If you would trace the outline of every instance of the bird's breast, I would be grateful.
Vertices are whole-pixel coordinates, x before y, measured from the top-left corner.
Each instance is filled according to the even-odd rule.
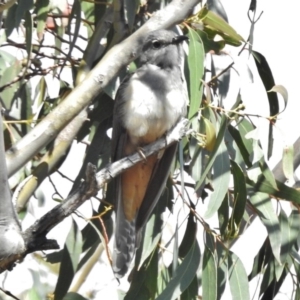
[[[173,126],[184,113],[186,108],[186,100],[182,92],[182,86],[175,86],[171,82],[167,88],[159,85],[157,89],[153,89],[153,84],[152,86],[146,82],[139,80],[138,76],[133,75],[133,76],[124,91],[124,95],[126,100],[123,107],[123,124],[127,131],[131,139],[132,143],[137,145],[150,143],[161,137],[161,136]]]

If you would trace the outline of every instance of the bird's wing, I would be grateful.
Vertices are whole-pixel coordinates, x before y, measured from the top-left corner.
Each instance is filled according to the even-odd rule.
[[[137,215],[136,224],[136,230],[138,234],[146,223],[153,210],[159,199],[166,184],[170,171],[171,165],[175,155],[177,148],[177,142],[164,150],[163,156],[158,160],[156,164],[149,183],[147,189],[145,196]]]
[[[122,205],[121,174],[113,180],[113,197],[115,205],[116,217],[115,242],[113,254],[113,270],[117,278],[124,276],[127,270],[135,251],[135,220],[128,221],[125,216]],[[112,162],[116,161],[124,157],[124,149],[128,138],[126,130],[120,121],[120,116],[118,116],[122,110],[122,107],[127,100],[122,97],[124,88],[125,89],[132,75],[128,75],[123,81],[119,88],[115,99],[114,116],[113,125],[112,142],[111,146],[112,150]]]

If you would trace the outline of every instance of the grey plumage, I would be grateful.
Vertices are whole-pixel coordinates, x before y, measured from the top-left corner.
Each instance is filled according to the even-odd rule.
[[[120,86],[115,99],[112,145],[112,162],[137,151],[139,147],[152,142],[161,137],[177,123],[186,113],[186,108],[188,100],[187,92],[181,69],[183,54],[181,43],[186,37],[177,35],[171,31],[162,30],[152,32],[145,37],[139,62],[139,67],[134,74],[127,76]],[[137,235],[146,223],[164,188],[177,147],[177,145],[172,145],[160,153],[160,157],[154,156],[125,172],[114,180],[114,198],[116,205],[116,220],[115,241],[113,255],[113,269],[115,276],[119,278],[125,275],[135,252],[137,245]]]

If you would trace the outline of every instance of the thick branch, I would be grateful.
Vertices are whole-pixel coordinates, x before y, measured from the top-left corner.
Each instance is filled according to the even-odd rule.
[[[67,152],[78,132],[87,118],[87,110],[83,110],[61,131],[55,140],[53,146],[43,157],[38,165],[36,166],[31,175],[23,186],[19,190],[15,200],[17,212],[19,212],[23,210],[30,198],[34,192],[47,176],[51,173],[58,163]]]
[[[58,133],[84,108],[90,103],[93,98],[99,94],[102,90],[114,77],[120,70],[123,67],[136,58],[140,52],[141,41],[147,32],[163,28],[168,28],[180,22],[190,14],[193,8],[198,2],[198,0],[173,0],[168,6],[154,14],[152,18],[137,31],[121,43],[115,46],[110,50],[107,53],[94,69],[90,72],[86,79],[71,92],[65,100],[48,115],[28,134],[11,148],[7,153],[7,162],[9,177],[13,174],[36,154],[40,150],[57,136]]]

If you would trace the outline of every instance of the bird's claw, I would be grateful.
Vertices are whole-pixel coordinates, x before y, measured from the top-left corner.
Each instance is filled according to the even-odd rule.
[[[145,164],[147,161],[147,157],[145,156],[144,149],[141,147],[139,147],[138,146],[137,151],[140,156],[144,161]]]

